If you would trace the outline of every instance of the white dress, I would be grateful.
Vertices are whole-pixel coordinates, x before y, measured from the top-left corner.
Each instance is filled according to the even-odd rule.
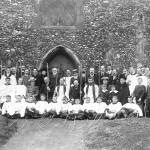
[[[93,109],[96,113],[100,114],[104,113],[105,109],[107,108],[107,104],[104,102],[100,102],[102,103],[94,103],[93,105]]]

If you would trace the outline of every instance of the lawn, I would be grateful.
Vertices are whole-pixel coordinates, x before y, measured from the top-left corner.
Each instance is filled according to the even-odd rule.
[[[13,133],[16,132],[17,128],[17,123],[13,123],[14,121],[15,120],[11,120],[2,116],[0,116],[0,147],[1,147],[5,144],[6,144],[8,140],[12,137]]]
[[[150,119],[148,118],[127,118],[129,119],[113,120],[101,120],[96,124],[85,132],[85,140],[84,138],[85,148],[87,150],[150,150]]]

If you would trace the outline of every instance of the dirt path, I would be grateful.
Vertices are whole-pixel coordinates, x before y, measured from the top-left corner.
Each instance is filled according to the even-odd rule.
[[[65,125],[64,123],[65,120],[61,119],[54,119],[46,126],[42,129],[40,126],[44,125],[50,121],[50,119],[42,119],[42,121],[39,126],[39,123],[40,119],[36,120],[27,120],[27,122],[25,125],[26,120],[22,120],[18,121],[18,130],[20,130],[16,133],[14,135],[7,144],[7,145],[4,146],[3,150],[52,150],[84,150],[83,147],[84,147],[82,142],[84,131],[83,133],[84,128],[80,128],[87,124],[87,120],[79,121],[66,121]]]

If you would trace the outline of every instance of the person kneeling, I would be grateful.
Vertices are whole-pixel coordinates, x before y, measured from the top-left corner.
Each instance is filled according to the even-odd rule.
[[[38,111],[36,110],[36,106],[33,96],[29,96],[26,102],[25,101],[26,109],[25,114],[26,118],[31,118],[35,119],[38,118]]]
[[[124,104],[121,109],[117,114],[116,118],[122,118],[137,117],[142,117],[143,115],[143,113],[141,109],[138,104],[133,103],[133,100],[131,96],[129,96],[128,99],[128,103]]]
[[[64,102],[61,104],[60,117],[65,119],[68,118],[68,111],[72,106],[71,102],[70,104],[68,99],[65,95],[62,100]]]
[[[73,106],[69,109],[69,113],[68,118],[69,120],[73,120],[78,119],[79,120],[83,120],[85,117],[83,109],[83,105],[81,105],[81,103],[80,99],[75,99],[74,105],[71,105]]]
[[[86,118],[90,119],[94,119],[93,116],[94,111],[93,110],[93,104],[95,103],[90,103],[90,99],[91,98],[87,97],[83,99],[85,100],[84,101],[83,108]]]
[[[41,117],[45,117],[47,113],[46,110],[46,109],[48,105],[48,101],[47,103],[46,98],[44,94],[41,94],[40,97],[40,102],[39,100],[36,104],[36,109],[38,113],[39,116]]]
[[[46,109],[47,113],[47,116],[50,117],[58,117],[61,110],[61,106],[60,103],[57,103],[57,98],[55,97],[53,97],[53,102],[49,103]]]
[[[117,96],[113,96],[112,101],[112,103],[108,105],[108,106],[105,111],[105,115],[106,117],[104,118],[109,119],[114,119],[119,111],[121,110],[122,106],[123,105],[119,102],[118,101],[118,97]]]
[[[96,102],[94,103],[93,108],[93,118],[98,119],[104,119],[105,117],[105,111],[107,107],[107,105],[104,101],[103,103],[103,98],[102,97],[98,97]]]

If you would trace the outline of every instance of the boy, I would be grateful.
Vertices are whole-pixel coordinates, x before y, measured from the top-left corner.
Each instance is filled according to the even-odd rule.
[[[94,103],[93,108],[93,118],[97,119],[95,118],[102,118],[100,119],[104,118],[104,114],[107,107],[107,104],[106,103],[101,100],[103,100],[102,97],[98,97],[96,102]]]
[[[83,108],[85,115],[88,119],[93,119],[93,103],[90,103],[90,98],[88,97],[87,96],[84,100]]]
[[[37,111],[40,116],[45,116],[46,114],[46,109],[48,105],[48,101],[47,103],[46,98],[44,94],[41,94],[40,97],[40,102],[39,100],[36,104],[36,107],[35,107]]]
[[[80,100],[81,99],[75,99],[75,104],[71,106],[73,107],[69,108],[69,109],[68,113],[69,111],[68,119],[74,120],[75,119],[79,119],[80,120],[84,119],[83,105],[82,107]]]
[[[25,116],[28,118],[37,118],[38,116],[37,110],[36,109],[36,105],[34,101],[33,96],[30,95],[27,100],[27,102],[25,102],[26,107]]]
[[[136,116],[142,117],[143,115],[141,108],[137,105],[138,104],[133,103],[133,100],[131,96],[129,96],[128,99],[128,103],[124,104],[121,109],[117,114],[116,118],[120,118],[133,117],[138,117]]]
[[[116,89],[115,85],[112,85],[111,87],[111,91],[109,93],[109,103],[113,102],[112,101],[112,97],[114,96],[118,96],[118,91]]]
[[[12,117],[13,119],[16,118],[21,118],[19,117],[23,118],[25,115],[25,107],[26,109],[25,103],[22,102],[22,96],[21,95],[17,95],[16,98],[16,102],[14,104],[14,113]]]
[[[61,106],[58,102],[57,104],[57,98],[55,97],[53,97],[53,102],[49,103],[46,109],[47,113],[48,116],[53,117],[51,116],[55,117],[53,116],[58,116],[61,110]]]
[[[103,101],[107,104],[109,104],[109,100],[108,102],[109,96],[109,92],[106,88],[106,85],[103,85],[101,86],[102,90],[100,90],[99,95],[99,96],[103,98]]]
[[[11,96],[9,95],[6,96],[6,101],[3,105],[2,110],[2,115],[6,117],[11,118],[11,117],[14,113],[14,103],[11,102]]]
[[[64,102],[61,104],[60,117],[63,118],[67,118],[68,114],[68,110],[72,107],[72,104],[67,101],[69,101],[67,97],[65,95],[62,100]]]
[[[119,102],[118,101],[118,97],[117,96],[113,96],[112,101],[112,103],[108,105],[108,107],[106,109],[105,114],[106,118],[110,119],[114,119],[119,111],[121,110],[122,106],[123,105]]]
[[[133,102],[138,104],[144,113],[144,101],[146,97],[145,98],[146,94],[146,88],[143,84],[142,86],[143,80],[140,76],[137,80],[138,84],[135,88],[133,94],[134,99],[133,97]]]

